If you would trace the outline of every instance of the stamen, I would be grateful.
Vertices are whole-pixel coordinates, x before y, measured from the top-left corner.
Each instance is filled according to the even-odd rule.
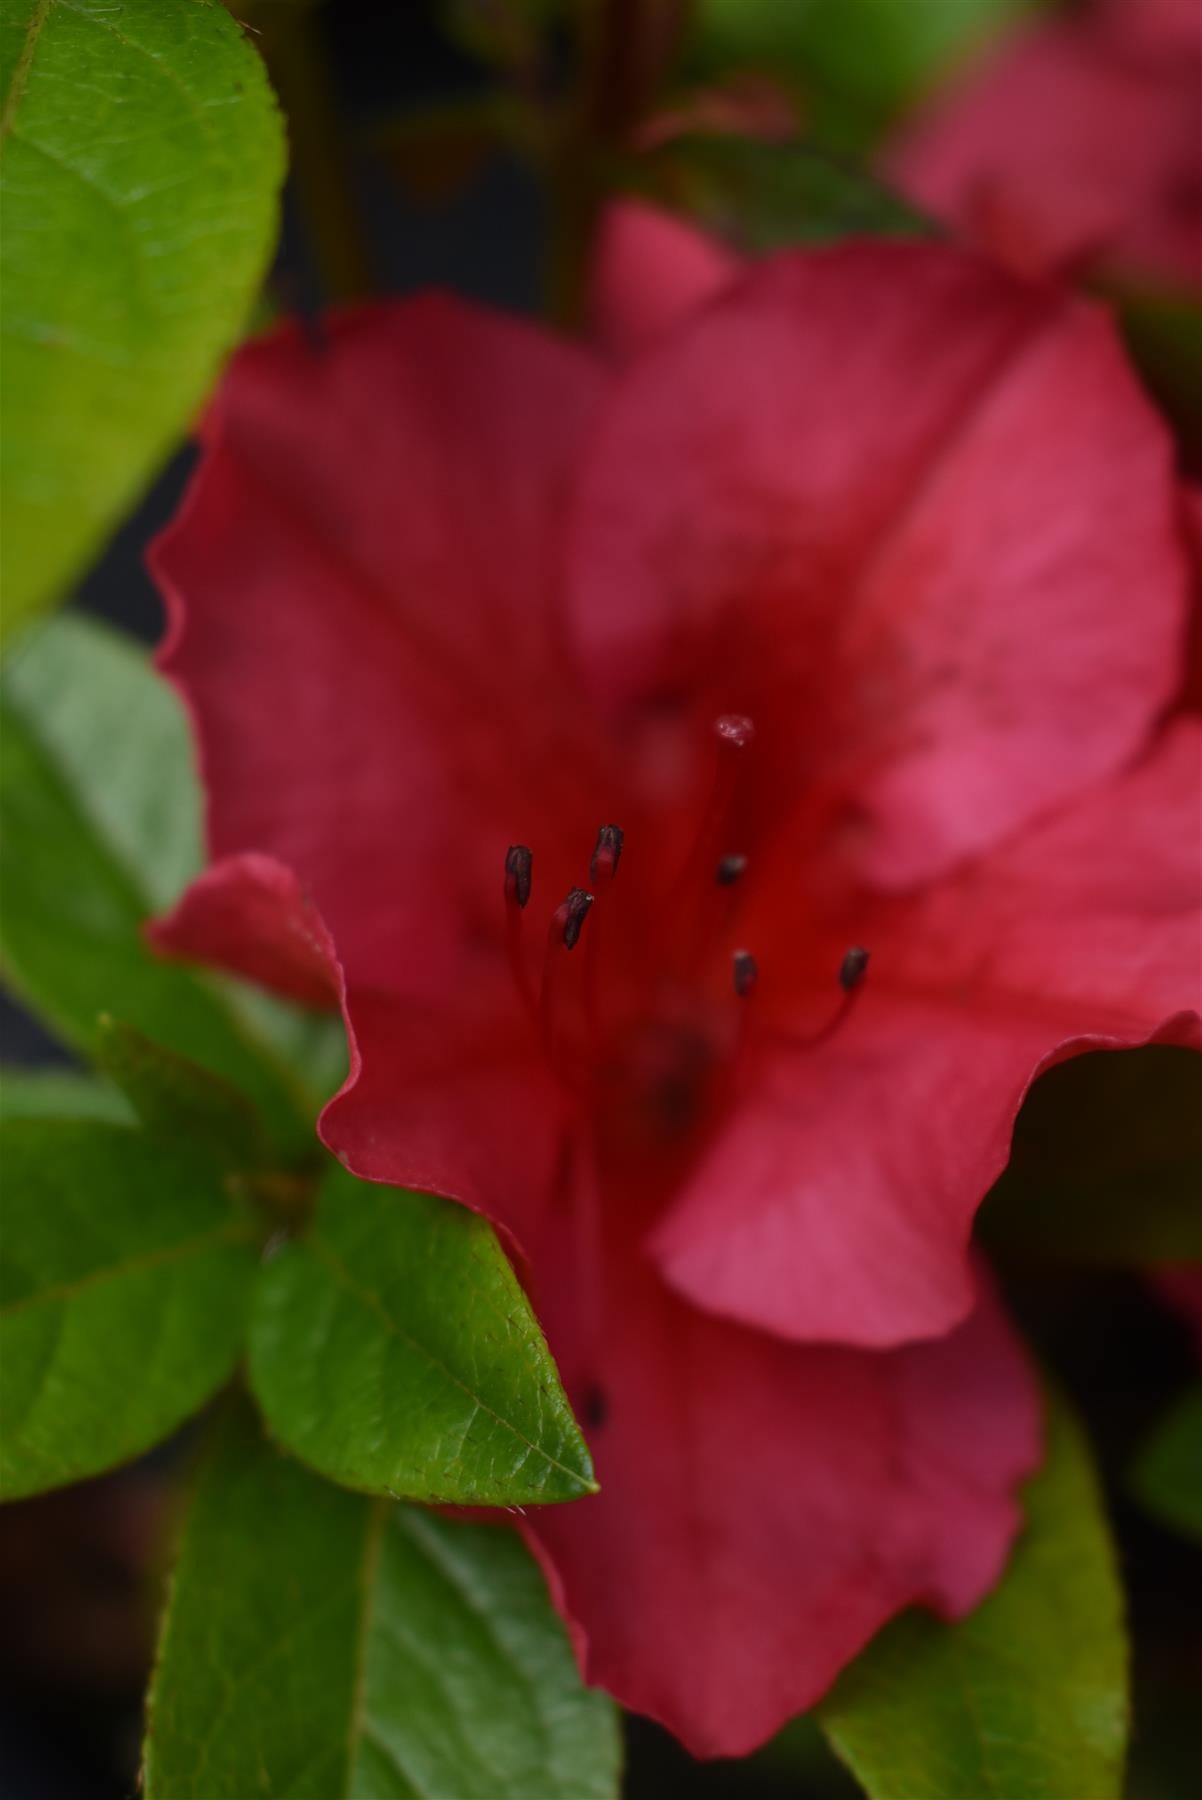
[[[744,948],[734,951],[732,962],[732,970],[734,990],[737,997],[742,998],[749,996],[755,987],[758,979],[758,966],[752,953]]]
[[[525,845],[513,845],[507,850],[505,860],[504,893],[506,909],[506,951],[510,970],[522,1002],[533,1020],[538,1023],[538,1008],[533,989],[525,964],[522,941],[522,913],[530,897],[532,882],[532,851]]]
[[[854,946],[846,952],[841,962],[838,980],[843,993],[841,1000],[827,1022],[810,1034],[774,1033],[779,1042],[792,1049],[810,1051],[828,1042],[842,1028],[853,1010],[864,985],[864,978],[870,959],[870,953],[862,947]]]
[[[599,828],[595,847],[590,860],[590,879],[596,887],[616,875],[624,844],[624,833],[618,825],[606,824]]]
[[[870,952],[863,947],[853,946],[844,954],[839,973],[839,984],[849,994],[860,985],[866,973],[870,959]]]
[[[748,866],[747,856],[737,853],[724,855],[718,862],[715,872],[715,882],[719,887],[733,887],[740,881]]]
[[[709,872],[718,868],[722,841],[729,838],[729,815],[738,782],[740,754],[751,744],[755,735],[754,721],[744,715],[722,714],[713,723],[713,738],[717,751],[710,788],[694,839],[670,893],[666,916],[675,914],[685,893],[709,878]]]
[[[525,908],[530,898],[532,883],[532,851],[525,845],[511,845],[505,854],[505,899],[521,909]]]
[[[603,1038],[599,996],[603,908],[594,914],[585,951],[584,993],[587,1024],[596,1051],[600,1052]],[[613,824],[603,824],[598,831],[596,843],[590,861],[590,878],[599,901],[616,875],[624,845],[623,828]]]
[[[594,895],[580,888],[573,888],[553,914],[551,928],[552,940],[557,934],[565,950],[572,950],[578,944],[585,919],[594,903]]]
[[[583,889],[573,888],[556,909],[549,924],[538,1011],[544,1051],[552,1068],[557,1068],[553,1013],[557,973],[562,958],[561,951],[571,951],[579,941],[585,918],[593,904],[594,896]]]

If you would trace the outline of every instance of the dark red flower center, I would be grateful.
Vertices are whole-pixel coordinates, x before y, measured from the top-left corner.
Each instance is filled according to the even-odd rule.
[[[804,1035],[752,1023],[759,970],[755,952],[734,941],[751,863],[739,840],[740,765],[756,737],[755,724],[745,715],[721,714],[712,725],[712,772],[690,832],[687,822],[674,834],[674,863],[646,844],[627,845],[619,824],[600,825],[587,864],[587,885],[573,886],[551,911],[536,966],[539,932],[528,928],[528,909],[536,886],[534,848],[512,844],[504,860],[505,946],[513,980],[549,1070],[571,1113],[586,1127],[601,1164],[620,1169],[692,1153],[732,1099],[759,1042],[771,1041],[809,1050],[827,1041],[850,1011],[868,960],[865,951],[849,951],[840,974],[843,997],[830,1016]]]

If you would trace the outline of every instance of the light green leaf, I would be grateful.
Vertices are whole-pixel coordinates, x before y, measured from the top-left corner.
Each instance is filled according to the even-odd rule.
[[[181,0],[10,0],[0,36],[0,121],[5,250],[2,290],[4,384],[0,471],[6,621],[8,625],[62,593],[186,428],[244,322],[274,243],[284,156],[282,126],[260,60],[222,5]]]
[[[1197,1383],[1170,1410],[1143,1449],[1133,1470],[1132,1487],[1143,1504],[1155,1515],[1184,1534],[1202,1541],[1202,1382]]]
[[[165,909],[203,865],[201,803],[187,721],[173,689],[151,669],[145,649],[123,634],[87,616],[68,614],[29,632],[14,647],[0,675],[0,699],[30,726],[70,793],[92,834],[103,841],[152,909]]]
[[[285,1246],[262,1272],[251,1328],[250,1379],[273,1436],[330,1479],[367,1492],[449,1503],[503,1505],[569,1500],[595,1490],[591,1461],[524,1293],[487,1222],[451,1201],[358,1181],[333,1164],[308,1233]]]
[[[0,1070],[0,1120],[26,1118],[53,1119],[96,1119],[130,1125],[135,1123],[136,1115],[124,1095],[109,1082],[70,1068],[57,1067],[33,1068],[2,1066]]]
[[[915,1611],[888,1626],[840,1680],[817,1714],[830,1742],[874,1800],[964,1800],[977,1794],[1007,1800],[1119,1800],[1128,1718],[1126,1649],[1121,1589],[1096,1479],[1081,1430],[1062,1403],[1052,1403],[1046,1466],[1025,1492],[1026,1525],[999,1586],[969,1618],[950,1626]]]
[[[1048,1070],[1028,1095],[1016,1124],[1008,1167],[987,1197],[979,1218],[979,1230],[993,1249],[1060,1259],[1140,1265],[1202,1260],[1202,1057],[1192,1050],[1152,1044],[1137,1050],[1092,1053]]]
[[[63,617],[38,630],[19,647],[0,675],[0,821],[5,869],[4,907],[0,915],[0,954],[7,983],[67,1043],[85,1055],[95,1053],[99,1016],[107,1012],[239,1086],[259,1105],[273,1134],[288,1145],[311,1142],[314,1101],[261,1041],[255,1043],[216,985],[195,972],[152,956],[142,936],[144,922],[199,864],[198,804],[186,731],[178,704],[132,644],[92,621]]]
[[[253,1223],[233,1207],[209,1168],[126,1127],[98,1122],[25,1119],[0,1124],[0,1154],[4,1175],[4,1240],[0,1276],[0,1407],[0,1494],[6,1500],[82,1479],[137,1456],[160,1440],[197,1409],[231,1374],[241,1347],[249,1292],[257,1263]]]
[[[146,1800],[246,1800],[250,1770],[258,1792],[301,1800],[615,1800],[620,1746],[613,1708],[602,1695],[584,1690],[539,1573],[514,1532],[467,1524],[339,1491],[263,1444],[248,1411],[237,1407],[224,1417],[192,1503],[167,1604],[149,1703],[144,1769]]]

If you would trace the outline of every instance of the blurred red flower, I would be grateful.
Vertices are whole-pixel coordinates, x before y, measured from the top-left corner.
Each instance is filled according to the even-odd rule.
[[[1039,272],[1088,263],[1113,273],[1202,289],[1202,8],[1193,0],[1111,0],[1073,17],[1030,28],[1006,41],[939,97],[905,130],[885,161],[886,173],[917,203],[951,222],[1020,271]]]
[[[1040,1068],[1086,1047],[1197,1039],[1197,726],[1156,731],[1181,672],[1185,574],[1167,442],[1097,311],[943,247],[863,244],[767,261],[691,310],[730,270],[700,254],[686,269],[647,213],[611,242],[598,300],[611,342],[659,341],[618,369],[535,328],[438,297],[336,316],[323,349],[288,328],[239,356],[222,393],[188,502],[154,557],[172,620],[163,660],[198,725],[214,863],[158,930],[164,946],[345,1007],[353,1073],[320,1122],[325,1142],[360,1176],[446,1193],[496,1219],[514,1247],[595,1453],[602,1494],[525,1519],[591,1678],[706,1753],[742,1753],[816,1698],[887,1617],[914,1600],[958,1616],[993,1584],[1017,1524],[1014,1484],[1038,1462],[1037,1403],[1027,1365],[967,1253],[972,1213],[1002,1166],[1021,1095]],[[647,249],[658,259],[659,298],[647,304]]]

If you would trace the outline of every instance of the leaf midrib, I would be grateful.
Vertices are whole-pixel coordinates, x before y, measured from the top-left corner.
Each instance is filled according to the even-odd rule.
[[[153,1268],[185,1260],[208,1249],[241,1243],[250,1246],[256,1241],[256,1233],[250,1222],[234,1219],[182,1242],[138,1253],[121,1262],[107,1264],[75,1279],[40,1288],[26,1296],[0,1305],[0,1321],[8,1320],[39,1306],[74,1299],[93,1287]]]
[[[38,0],[27,26],[25,42],[15,65],[0,117],[0,148],[12,131],[18,106],[26,88],[30,71],[42,30],[48,16],[51,0]]]

